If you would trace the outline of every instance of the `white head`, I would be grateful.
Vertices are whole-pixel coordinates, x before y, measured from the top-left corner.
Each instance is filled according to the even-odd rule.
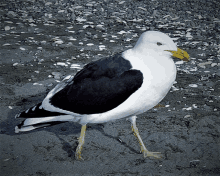
[[[181,59],[185,61],[189,61],[190,60],[189,56],[187,52],[177,47],[176,45],[171,38],[167,35],[161,32],[155,31],[148,31],[146,32],[145,32],[141,35],[136,44],[132,50],[133,52],[140,53],[143,55],[147,56],[151,54],[151,55],[155,56],[157,55],[170,57],[172,56]]]
[[[143,52],[151,50],[152,52],[154,51],[159,54],[167,55],[168,54],[170,56],[173,54],[166,50],[168,50],[177,51],[177,47],[176,45],[171,38],[167,35],[161,32],[155,31],[149,31],[145,32],[141,35],[133,49],[135,51],[140,52],[144,53]]]

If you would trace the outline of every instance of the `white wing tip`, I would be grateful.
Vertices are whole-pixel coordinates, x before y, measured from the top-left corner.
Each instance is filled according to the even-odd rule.
[[[34,126],[30,126],[18,128],[20,127],[16,126],[15,129],[15,133],[23,132],[28,131],[30,131],[36,129]]]
[[[70,80],[74,77],[71,75],[69,75],[65,77],[62,81],[69,80],[66,82],[70,81],[72,81]]]
[[[15,128],[15,133],[19,133],[20,131],[20,130],[17,125]]]
[[[15,115],[15,119],[19,117],[21,113]]]

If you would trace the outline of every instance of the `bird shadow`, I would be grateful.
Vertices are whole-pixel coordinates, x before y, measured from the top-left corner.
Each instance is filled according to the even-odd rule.
[[[60,137],[61,133],[62,133],[62,135],[66,134],[67,135],[71,133],[72,134],[80,134],[81,126],[81,125],[73,123],[75,127],[67,127],[67,129],[63,132],[54,132],[57,137],[61,141],[62,145],[62,149],[67,153],[69,158],[75,159],[75,152],[78,145],[78,137],[73,137],[75,141],[73,144],[71,144],[63,139],[64,138]],[[89,125],[91,124],[87,125],[87,131],[93,130],[92,131],[96,130],[100,132],[107,138],[114,139],[112,140],[116,141],[122,145],[127,148],[134,153],[140,154],[138,152],[127,144],[127,143],[120,140],[118,136],[115,137],[106,133],[104,130],[104,124],[95,124]],[[65,127],[61,127],[60,129],[66,128],[66,125],[68,124],[65,124]],[[74,131],[70,130],[73,129],[74,129]],[[85,141],[86,143],[86,138]],[[72,129],[69,129],[70,128]]]
[[[92,127],[92,128],[97,130],[101,132],[105,137],[112,139],[115,141],[116,141],[122,145],[127,148],[131,151],[138,154],[140,153],[138,152],[127,144],[128,143],[124,142],[121,140],[120,139],[118,136],[114,136],[107,134],[104,130],[104,124],[97,124]]]

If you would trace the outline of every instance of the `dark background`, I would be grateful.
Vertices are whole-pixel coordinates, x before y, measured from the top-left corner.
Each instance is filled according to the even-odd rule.
[[[220,63],[220,2],[216,0],[193,0],[189,1],[163,0],[140,1],[134,0],[118,1],[114,0],[98,1],[83,1],[53,0],[49,1],[37,0],[1,0],[0,5],[0,105],[0,176],[60,176],[67,175],[129,175],[168,176],[172,175],[215,176],[220,175],[220,113],[220,73],[219,69]],[[89,124],[86,134],[85,143],[82,153],[83,161],[75,161],[74,154],[81,128],[80,124],[70,123],[65,123],[55,126],[18,134],[14,134],[14,127],[21,121],[14,118],[15,114],[30,107],[43,100],[46,94],[67,74],[74,74],[87,63],[133,47],[141,34],[148,30],[156,30],[166,33],[176,42],[177,46],[187,51],[191,57],[191,61],[187,63],[175,60],[178,69],[176,82],[159,107],[140,115],[136,122],[144,142],[149,150],[163,153],[163,158],[158,160],[146,158],[141,154],[139,145],[130,128],[130,123],[124,119],[102,124]]]

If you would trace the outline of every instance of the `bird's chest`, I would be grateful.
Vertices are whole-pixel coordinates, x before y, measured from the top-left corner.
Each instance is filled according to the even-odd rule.
[[[174,67],[175,68],[166,69],[166,70],[161,68],[157,71],[152,71],[152,80],[151,78],[150,82],[152,89],[156,89],[155,90],[158,94],[162,94],[162,95],[167,93],[173,84],[176,78],[176,68]]]
[[[176,77],[176,69],[175,64],[171,63],[168,67],[159,65],[154,67],[153,69],[148,69],[142,70],[143,74],[144,80],[139,92],[138,100],[143,105],[140,105],[142,110],[147,110],[158,104],[166,95],[170,89],[174,82]]]

